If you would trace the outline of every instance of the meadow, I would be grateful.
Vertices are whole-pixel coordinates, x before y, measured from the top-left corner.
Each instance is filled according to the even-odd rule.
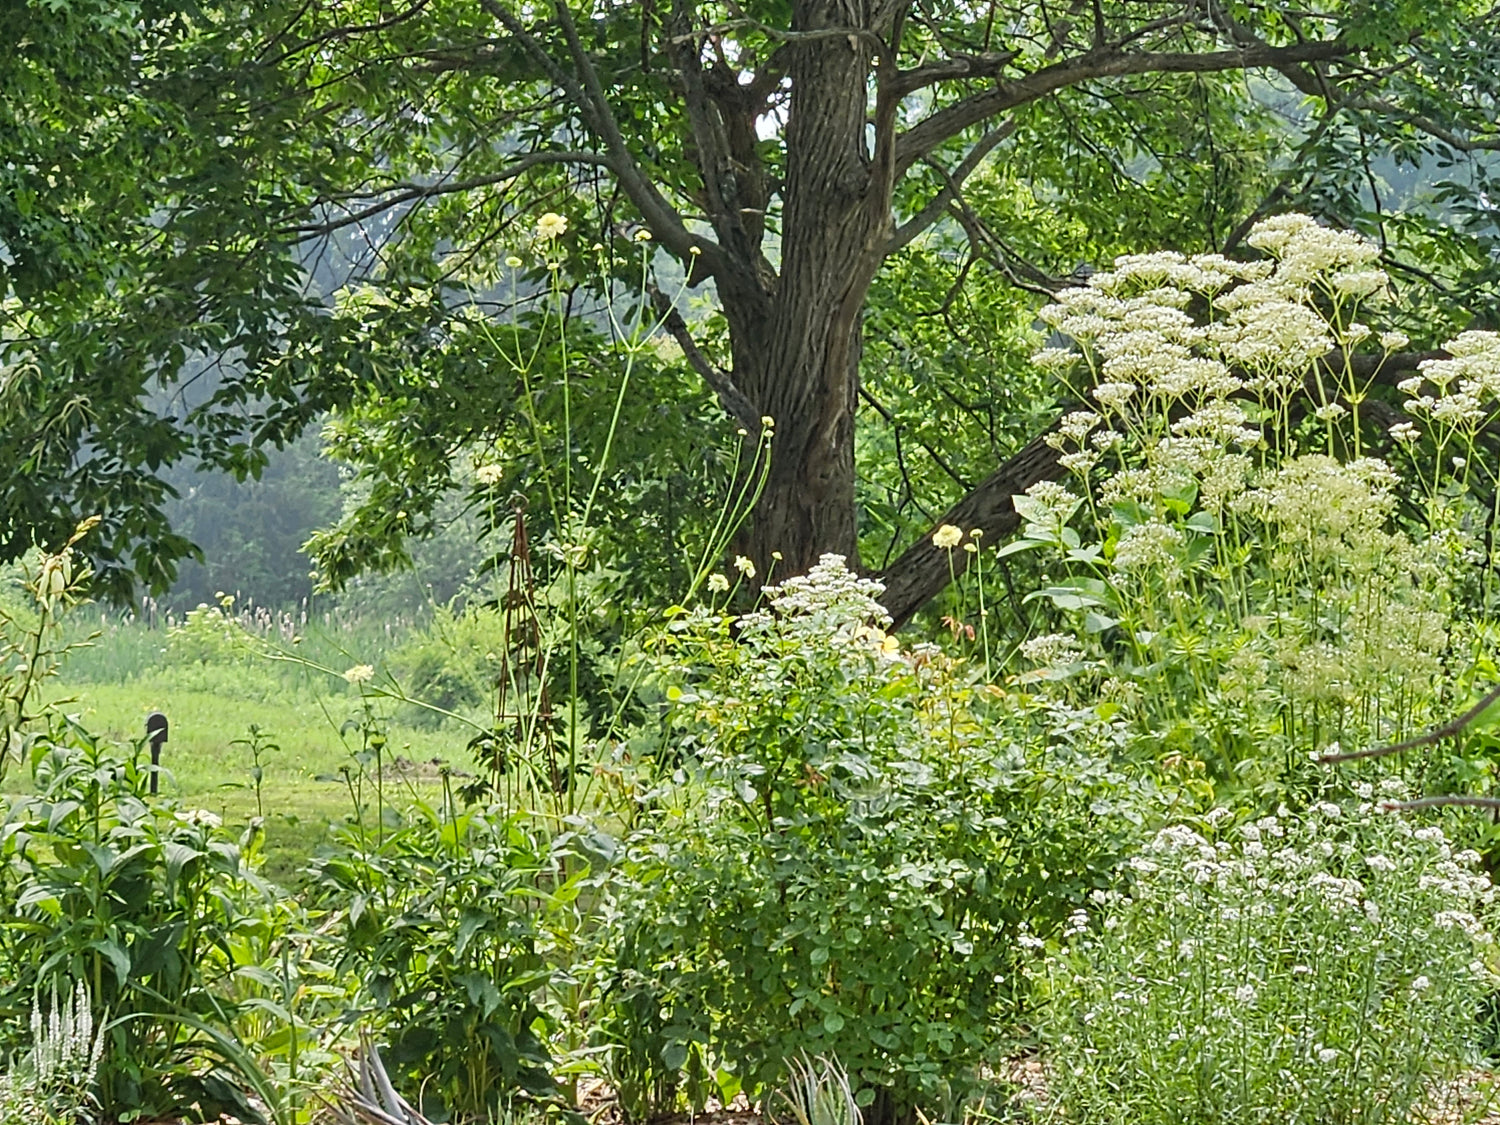
[[[73,646],[45,690],[48,703],[102,737],[126,743],[144,740],[146,715],[158,710],[169,718],[169,738],[161,756],[160,791],[185,806],[209,810],[235,826],[263,817],[268,876],[294,884],[331,824],[341,823],[367,795],[357,790],[363,772],[376,770],[363,734],[373,720],[385,738],[379,764],[380,780],[396,798],[432,799],[444,766],[466,777],[473,768],[466,746],[474,731],[458,721],[361,691],[341,674],[363,663],[386,679],[389,657],[421,630],[414,617],[374,622],[334,610],[269,611],[249,601],[175,613],[147,602],[139,615],[88,608],[71,618],[68,637]],[[485,726],[482,708],[470,707],[472,722]],[[20,771],[7,780],[23,792]]]

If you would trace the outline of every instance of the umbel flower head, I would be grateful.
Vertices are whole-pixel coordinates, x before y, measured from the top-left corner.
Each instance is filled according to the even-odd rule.
[[[368,664],[358,664],[348,669],[342,674],[344,679],[351,684],[358,684],[368,682],[374,678],[374,668]]]

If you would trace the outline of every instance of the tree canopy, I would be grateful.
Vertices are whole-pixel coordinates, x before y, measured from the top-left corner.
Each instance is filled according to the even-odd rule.
[[[524,491],[530,447],[573,442],[555,426],[538,435],[533,398],[472,316],[500,309],[538,214],[555,211],[569,226],[547,249],[585,313],[611,297],[605,276],[654,303],[678,347],[642,356],[607,479],[639,552],[693,532],[707,496],[734,476],[725,436],[775,419],[770,473],[736,548],[761,567],[800,573],[831,551],[881,575],[892,617],[903,622],[951,579],[930,530],[948,522],[998,538],[1016,526],[1010,495],[1059,470],[1042,433],[1062,391],[1030,366],[1035,308],[1077,273],[1128,249],[1157,246],[1239,255],[1254,220],[1293,207],[1380,238],[1400,288],[1396,310],[1419,349],[1494,307],[1497,12],[1486,2],[1269,4],[1214,0],[1020,2],[935,0],[655,0],[628,3],[486,0],[76,3],[10,5],[18,48],[0,70],[0,293],[5,307],[0,359],[0,553],[66,541],[80,516],[103,512],[95,559],[112,590],[167,582],[191,544],[165,520],[161,466],[187,459],[246,475],[328,410],[338,412],[334,441],[367,482],[367,499],[318,542],[328,579],[401,560],[403,536],[423,532],[467,453],[493,449]],[[609,327],[585,315],[546,363],[582,365],[611,346]],[[674,316],[673,273],[706,299],[698,315]],[[1381,363],[1392,382],[1417,353]],[[546,270],[522,269],[527,293]]]

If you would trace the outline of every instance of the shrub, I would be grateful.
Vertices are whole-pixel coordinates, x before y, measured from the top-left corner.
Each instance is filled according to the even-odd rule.
[[[1222,1122],[1402,1123],[1475,1053],[1476,1015],[1493,978],[1484,961],[1494,949],[1486,926],[1492,892],[1473,852],[1454,854],[1438,827],[1419,827],[1399,816],[1324,802],[1298,818],[1285,813],[1244,824],[1216,844],[1185,825],[1164,828],[1132,863],[1130,891],[1110,898],[1098,926],[1081,913],[1048,969],[1051,1056],[1059,1099],[1078,1125],[1129,1120],[1140,1125]]]
[[[1493,560],[1480,529],[1492,518],[1496,470],[1480,434],[1500,395],[1500,334],[1470,331],[1445,345],[1455,358],[1429,361],[1399,385],[1410,419],[1379,400],[1389,379],[1355,363],[1354,348],[1371,346],[1373,360],[1407,345],[1399,334],[1374,335],[1364,324],[1387,289],[1378,247],[1350,232],[1328,230],[1302,215],[1283,215],[1258,224],[1247,241],[1269,256],[1258,263],[1166,253],[1122,257],[1041,313],[1077,350],[1046,349],[1036,361],[1060,373],[1092,407],[1070,413],[1051,437],[1071,480],[1038,484],[1014,500],[1026,530],[999,554],[1037,550],[1052,561],[1053,576],[1032,598],[1050,603],[1065,634],[1022,654],[1073,698],[1110,697],[1161,753],[1203,760],[1220,781],[1238,775],[1276,787],[1275,770],[1315,749],[1397,740],[1449,707],[1453,667],[1469,668],[1484,650],[1483,629],[1500,608]]]
[[[878,585],[855,577],[830,555],[807,576],[765,590],[770,606],[733,622],[703,610],[678,619],[663,658],[677,673],[675,728],[682,782],[657,792],[626,847],[609,947],[618,953],[608,1026],[615,1079],[632,1114],[663,1106],[682,1082],[696,1102],[712,1087],[761,1094],[784,1078],[790,1057],[836,1056],[847,1068],[860,1103],[880,1118],[907,1117],[917,1106],[940,1109],[958,1094],[1025,1002],[1016,969],[1017,939],[1029,924],[1046,933],[1101,884],[1129,825],[1114,812],[1131,801],[1131,785],[1107,765],[1117,731],[1091,713],[1030,710],[971,680],[968,668],[927,645],[905,652],[879,629]]]

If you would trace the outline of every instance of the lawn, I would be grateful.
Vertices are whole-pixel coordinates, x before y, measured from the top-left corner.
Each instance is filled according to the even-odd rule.
[[[54,683],[52,697],[68,701],[60,709],[79,718],[91,732],[120,741],[143,738],[145,715],[157,709],[169,717],[169,739],[162,753],[162,794],[222,816],[226,824],[244,824],[263,812],[267,837],[267,875],[279,882],[292,881],[325,834],[327,825],[351,814],[354,799],[342,769],[358,765],[356,756],[364,751],[359,723],[365,718],[359,695],[335,689],[323,695],[302,687],[268,691],[268,680],[251,669],[239,676],[241,690],[235,691],[235,676],[194,677],[171,667],[121,683]],[[389,744],[381,768],[388,799],[414,795],[430,798],[438,793],[436,758],[462,770],[468,734],[458,731],[421,729],[395,721],[384,725]],[[248,740],[252,725],[276,748],[263,751],[259,797],[253,782],[254,757]],[[361,800],[367,805],[375,799],[367,784]],[[24,785],[24,772],[11,775]]]

